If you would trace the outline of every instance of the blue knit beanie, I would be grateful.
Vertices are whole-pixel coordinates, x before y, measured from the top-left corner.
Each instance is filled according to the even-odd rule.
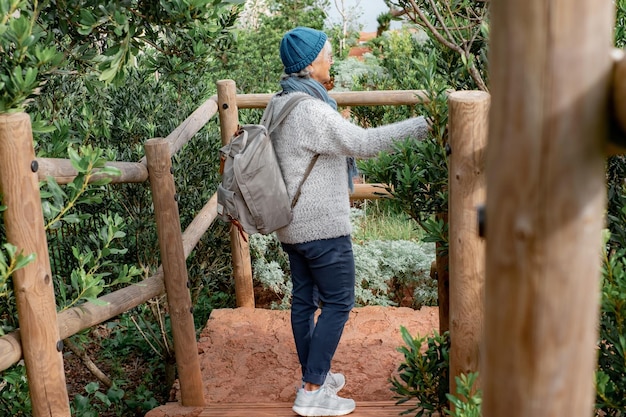
[[[296,27],[285,34],[282,39],[280,45],[280,57],[285,68],[285,73],[289,74],[298,72],[305,68],[313,62],[323,48],[327,39],[327,35],[324,32],[305,27]]]

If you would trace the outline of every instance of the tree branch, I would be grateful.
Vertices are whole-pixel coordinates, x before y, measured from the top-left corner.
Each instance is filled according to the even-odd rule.
[[[64,340],[64,344],[78,357],[92,374],[108,388],[110,388],[113,384],[110,378],[100,370],[97,366],[83,350],[81,353],[81,349],[68,338]]]
[[[412,6],[422,22],[433,35],[437,40],[439,42],[447,47],[452,50],[460,54],[463,54],[463,50],[455,44],[446,40],[440,32],[434,27],[421,10],[414,0],[409,0]]]
[[[442,29],[447,35],[451,42],[455,41],[455,37],[453,35],[449,30],[438,9],[433,0],[428,0],[433,10],[437,20],[440,22]],[[452,16],[452,12],[449,6],[449,3],[446,3],[449,11],[450,16]],[[455,24],[457,24],[456,23],[455,19],[452,19]],[[458,28],[454,29],[458,32]]]

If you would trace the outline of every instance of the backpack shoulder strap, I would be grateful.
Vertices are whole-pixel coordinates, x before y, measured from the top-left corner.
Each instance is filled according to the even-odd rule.
[[[306,170],[300,183],[299,184],[295,194],[292,200],[291,207],[293,209],[297,203],[301,193],[301,188],[307,178],[312,170],[316,162],[320,155],[321,154],[315,154],[309,164]]]
[[[293,109],[299,103],[304,100],[313,99],[308,95],[297,95],[292,97],[291,97],[283,107],[280,112],[276,114],[274,119],[274,114],[272,102],[269,103],[262,118],[262,124],[265,125],[268,130],[269,136],[277,125],[278,126]],[[302,179],[299,184],[296,192],[292,200],[291,207],[293,209],[297,203],[301,192],[301,188],[307,178],[312,170],[320,154],[315,154],[306,169]]]
[[[278,126],[293,109],[300,102],[304,100],[312,99],[312,97],[305,95],[296,95],[291,97],[283,107],[278,113],[274,115],[273,107],[271,103],[267,106],[272,108],[268,111],[266,107],[267,117],[265,113],[264,114],[262,122],[268,129],[268,135],[272,133],[276,126]]]

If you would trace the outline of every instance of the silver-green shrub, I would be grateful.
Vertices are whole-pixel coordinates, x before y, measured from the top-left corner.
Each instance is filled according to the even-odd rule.
[[[353,242],[356,272],[356,283],[355,288],[356,302],[357,306],[374,305],[390,306],[395,304],[392,300],[392,282],[415,288],[413,306],[418,308],[424,305],[437,305],[437,283],[429,277],[431,263],[435,258],[435,244],[406,241],[366,241],[362,244]],[[287,256],[281,248],[275,235],[257,235],[250,235],[250,248],[252,259],[253,279],[263,287],[274,292],[281,301],[272,304],[272,308],[282,309],[290,307],[291,293],[292,287]]]
[[[435,246],[431,243],[419,243],[405,240],[389,241],[373,240],[375,241],[367,241],[362,244],[353,243],[356,271],[356,302],[360,305],[394,305],[390,284],[394,283],[415,288],[413,306],[418,308],[424,305],[436,305],[437,299],[437,282],[430,277],[430,267],[435,258]]]

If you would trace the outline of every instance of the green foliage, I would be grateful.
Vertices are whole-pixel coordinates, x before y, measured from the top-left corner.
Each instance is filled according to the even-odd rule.
[[[102,200],[101,195],[104,190],[103,186],[111,182],[110,176],[116,176],[120,175],[119,169],[113,167],[105,166],[106,161],[102,156],[102,150],[87,146],[81,146],[79,152],[72,148],[68,148],[68,154],[72,166],[78,173],[72,182],[61,188],[51,176],[46,179],[46,187],[41,190],[43,216],[47,219],[46,229],[55,229],[61,226],[62,222],[72,224],[78,223],[86,217],[72,212],[75,207],[82,204],[86,205],[100,203]],[[96,174],[104,175],[99,178],[95,178]]]
[[[0,250],[0,297],[6,297],[9,292],[7,288],[8,279],[14,272],[24,267],[34,260],[36,256],[33,254],[24,255],[23,251],[17,252],[17,247],[9,243],[5,243]],[[0,329],[0,335],[2,335],[2,329]]]
[[[447,246],[447,233],[443,234],[432,216],[447,213],[447,202],[448,164],[446,152],[447,134],[447,90],[452,87],[452,81],[442,76],[438,69],[438,49],[425,50],[433,45],[425,43],[423,38],[407,30],[395,34],[381,37],[374,42],[381,51],[393,49],[394,53],[381,55],[379,62],[384,71],[376,70],[360,77],[357,84],[367,90],[374,86],[378,89],[422,89],[426,91],[428,101],[413,108],[357,107],[353,108],[353,114],[360,124],[375,126],[419,114],[426,116],[431,126],[429,137],[422,141],[407,140],[396,144],[392,152],[381,152],[377,158],[358,162],[359,168],[369,182],[390,184],[390,191],[401,207],[425,232],[425,240]],[[397,49],[403,53],[396,54]]]
[[[391,390],[395,393],[396,404],[399,405],[415,401],[415,404],[400,414],[403,415],[415,413],[414,417],[430,416],[435,412],[442,414],[447,406],[447,397],[449,386],[449,357],[450,341],[448,331],[440,335],[435,331],[433,335],[413,338],[405,327],[401,327],[400,331],[405,345],[397,349],[405,357],[398,369],[399,375],[391,379],[392,386]]]
[[[145,304],[99,326],[93,331],[73,336],[75,344],[98,346],[96,355],[91,356],[97,365],[103,364],[114,384],[109,388],[103,387],[97,382],[92,382],[85,386],[85,392],[74,393],[72,407],[77,415],[92,413],[96,415],[119,416],[143,416],[151,409],[166,401],[175,378],[175,371],[173,353],[173,344],[171,340],[171,323],[165,317],[157,301]],[[133,362],[133,366],[129,368],[129,362]]]
[[[85,386],[86,397],[77,393],[72,404],[72,414],[88,417],[97,417],[105,411],[108,411],[113,405],[117,410],[116,415],[120,415],[119,411],[122,406],[122,400],[124,391],[114,386],[108,389],[106,393],[102,392],[98,383],[92,382]]]
[[[305,26],[322,30],[326,16],[325,10],[330,6],[329,0],[294,0],[290,1],[276,0],[268,0],[267,4],[270,14],[260,18],[271,25],[270,26],[283,32],[283,33],[298,26]]]
[[[334,78],[334,91],[351,91],[356,83],[358,86],[359,78],[370,76],[373,78],[382,78],[385,74],[384,68],[379,65],[377,59],[370,54],[365,54],[363,61],[350,57],[342,61],[338,61],[333,64],[332,68],[335,73]]]
[[[290,308],[292,284],[289,274],[289,263],[287,254],[283,250],[275,234],[265,235],[255,234],[250,236],[250,246],[251,256],[253,260],[253,278],[262,284],[263,287],[272,291],[280,300],[278,303],[274,302],[271,308],[286,309]]]
[[[417,224],[398,208],[397,200],[392,199],[380,199],[363,202],[360,209],[353,208],[351,211],[352,221],[352,237],[354,241],[360,243],[370,240],[395,240],[420,241],[423,235]]]
[[[92,234],[89,238],[95,249],[85,246],[80,248],[73,246],[73,256],[78,260],[78,267],[70,272],[70,288],[66,285],[59,285],[58,299],[62,310],[67,309],[82,301],[87,301],[101,305],[103,303],[97,299],[103,293],[104,289],[131,282],[133,278],[141,276],[143,271],[135,266],[119,265],[108,257],[126,253],[128,249],[114,246],[115,241],[123,238],[127,235],[120,229],[124,226],[123,219],[118,215],[101,216],[104,224],[96,236]],[[108,282],[105,278],[110,276],[115,272],[117,276]],[[71,297],[68,297],[68,292],[71,288]]]
[[[33,3],[19,0],[0,0],[0,50],[2,54],[0,61],[0,114],[22,111],[42,84],[42,78],[53,68],[59,65],[63,58],[63,54],[52,45],[52,34],[48,32],[38,23],[39,13],[37,9],[37,2]]]
[[[389,190],[400,203],[405,212],[423,228],[425,220],[433,214],[447,211],[447,167],[444,149],[432,140],[427,139],[419,142],[409,140],[395,144],[392,152],[381,152],[376,159],[360,161],[359,167],[370,182],[390,184],[394,187]]]
[[[123,232],[124,222],[119,214],[109,215],[104,214],[100,216],[102,225],[98,230],[88,234],[82,244],[71,246],[72,255],[77,261],[77,268],[71,271],[69,283],[57,283],[58,301],[61,309],[67,309],[82,301],[100,303],[97,299],[106,288],[130,282],[133,278],[141,275],[142,271],[138,267],[114,263],[109,257],[126,253],[127,249],[116,246],[115,242],[122,239],[127,235]],[[104,186],[112,181],[110,176],[119,175],[119,170],[105,165],[106,161],[102,156],[102,150],[82,145],[79,152],[69,147],[68,152],[71,163],[78,174],[75,179],[64,187],[59,186],[53,178],[49,177],[41,191],[42,207],[47,229],[58,229],[64,225],[78,225],[90,218],[91,214],[75,211],[80,206],[98,204],[102,202],[102,196],[106,190]],[[113,274],[117,275],[108,282],[104,279]]]
[[[455,377],[457,395],[448,394],[446,395],[452,406],[452,410],[445,410],[446,414],[455,417],[481,417],[482,391],[476,387],[476,381],[478,377],[478,373],[476,372],[464,374]]]
[[[455,89],[476,89],[487,91],[487,42],[489,34],[489,2],[467,0],[435,2],[427,0],[386,0],[387,5],[405,11],[404,17],[413,23],[424,29],[431,41],[433,46],[437,51],[436,56],[438,71],[453,84]]]
[[[32,413],[31,410],[32,408],[30,396],[28,394],[28,385],[26,375],[26,370],[24,364],[17,364],[6,370],[0,374],[0,415],[9,416],[29,417]]]
[[[11,277],[14,272],[26,266],[36,258],[34,252],[25,256],[21,250],[18,254],[18,249],[13,245],[9,243],[4,243],[0,249],[0,336],[4,335],[8,332],[13,331],[17,326],[16,307],[14,294],[11,285]]]
[[[626,45],[626,0],[618,0],[614,1],[616,8],[616,22],[614,35],[615,39],[615,46],[618,48],[624,48]]]
[[[626,411],[626,378],[626,338],[624,334],[626,322],[626,247],[622,246],[624,242],[622,241],[619,248],[605,251],[604,260],[600,323],[600,339],[598,345],[598,365],[596,375],[596,408],[610,416],[622,416]],[[610,243],[610,234],[607,230],[605,237],[609,248],[616,245]]]
[[[217,0],[184,0],[145,2],[136,0],[128,1],[66,0],[59,4],[54,1],[29,2],[16,0],[1,0],[0,5],[0,50],[4,51],[0,66],[0,113],[22,111],[51,76],[72,70],[97,76],[100,81],[121,83],[142,52],[153,51],[148,60],[150,69],[161,72],[163,77],[175,79],[198,70],[211,62],[214,50],[222,51],[230,47],[232,40],[228,32],[237,18],[239,7]]]

